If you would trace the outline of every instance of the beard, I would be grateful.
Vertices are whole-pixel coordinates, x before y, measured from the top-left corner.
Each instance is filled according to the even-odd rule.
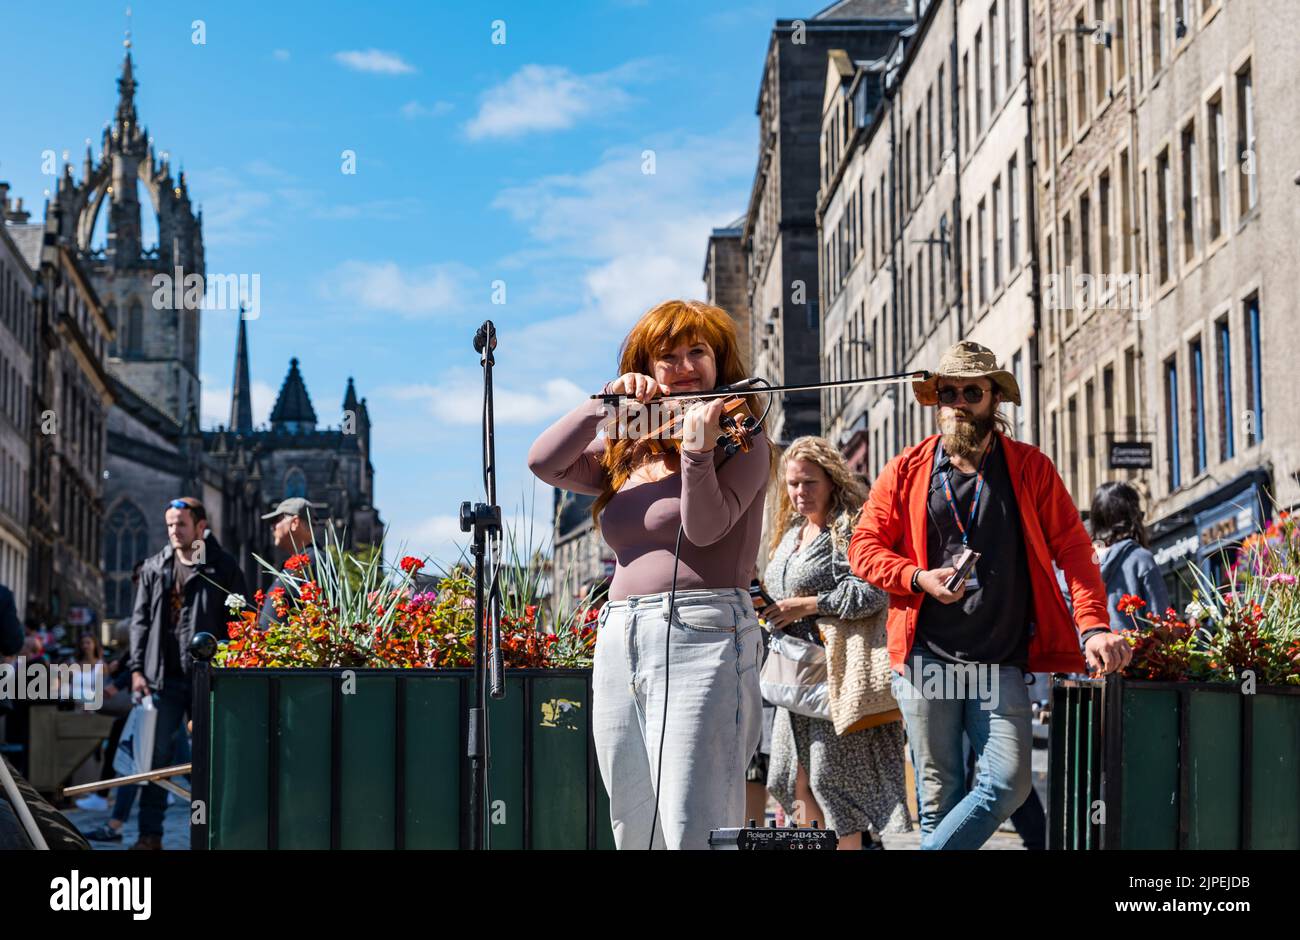
[[[994,418],[992,414],[981,416],[965,416],[957,412],[941,417],[939,422],[944,450],[949,454],[968,460],[972,460],[980,455],[982,443],[994,427]]]

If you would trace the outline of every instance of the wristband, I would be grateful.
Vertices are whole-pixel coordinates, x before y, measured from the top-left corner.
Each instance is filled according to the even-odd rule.
[[[913,593],[920,593],[921,591],[918,582],[919,576],[922,570],[918,566],[911,577],[910,588]]]

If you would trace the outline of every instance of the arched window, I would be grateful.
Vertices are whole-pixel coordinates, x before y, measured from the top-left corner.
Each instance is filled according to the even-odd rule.
[[[133,299],[130,309],[128,331],[127,352],[136,355],[143,355],[143,339],[144,329],[142,305],[138,299]]]
[[[307,489],[305,476],[301,470],[295,467],[290,470],[286,475],[285,479],[284,498],[289,498],[298,497],[305,498],[307,495]]]
[[[130,616],[134,590],[130,575],[136,563],[145,559],[149,553],[148,528],[144,515],[133,503],[122,501],[111,513],[104,528],[104,556],[106,616],[120,618]]]
[[[123,326],[119,321],[118,309],[115,303],[110,303],[106,310],[107,317],[115,332],[115,338],[111,344],[110,355],[116,357],[120,357],[124,338],[122,332]]]

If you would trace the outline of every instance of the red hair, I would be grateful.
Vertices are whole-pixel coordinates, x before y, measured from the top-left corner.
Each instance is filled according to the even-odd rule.
[[[748,377],[748,369],[740,350],[733,319],[723,309],[700,301],[686,300],[668,300],[657,305],[644,314],[624,340],[619,355],[619,376],[628,373],[653,374],[653,361],[664,352],[683,344],[703,343],[710,347],[716,364],[716,384],[725,386]],[[608,439],[601,461],[607,472],[608,482],[592,506],[593,521],[599,524],[599,514],[636,468],[650,456],[649,440]],[[755,416],[762,414],[763,406],[757,396],[747,396],[748,407]],[[679,455],[682,441],[674,439],[659,440],[666,450]]]

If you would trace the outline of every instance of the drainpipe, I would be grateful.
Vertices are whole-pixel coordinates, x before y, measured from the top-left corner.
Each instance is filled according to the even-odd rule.
[[[1143,193],[1140,183],[1136,108],[1135,43],[1128,41],[1127,33],[1125,44],[1129,134],[1128,160],[1129,164],[1128,222],[1131,241],[1133,268],[1140,270],[1147,234],[1140,226],[1141,213],[1140,204]],[[1141,310],[1145,297],[1141,288],[1143,282],[1138,278],[1137,296],[1139,308],[1132,313],[1135,333],[1135,409],[1134,422],[1139,435],[1146,432],[1140,419],[1144,413],[1146,380]],[[1149,507],[1153,501],[1154,480],[1147,480]],[[1153,468],[1149,473],[1155,477],[1155,443],[1153,440]],[[1151,275],[1149,270],[1143,272],[1149,283]]]
[[[1025,184],[1029,196],[1024,201],[1028,229],[1027,238],[1030,254],[1030,293],[1033,313],[1030,349],[1029,375],[1032,392],[1030,398],[1034,440],[1041,450],[1044,441],[1040,378],[1041,366],[1042,299],[1041,278],[1041,266],[1035,196],[1037,192],[1036,158],[1033,141],[1035,123],[1033,69],[1030,29],[1030,0],[1021,0],[1023,30],[1022,57],[1024,68],[1026,129],[1025,140]]]
[[[883,90],[889,102],[890,131],[889,136],[890,155],[889,159],[890,241],[891,292],[894,358],[897,364],[896,368],[901,368],[903,361],[901,339],[901,297],[899,284],[898,253],[899,230],[897,189],[898,184],[896,120],[897,98],[897,86]],[[902,450],[902,393],[897,393],[894,402],[893,445],[892,453],[897,454]]]
[[[958,8],[959,0],[951,0],[952,34],[950,61],[950,81],[952,92],[951,122],[954,181],[954,193],[952,207],[952,268],[956,322],[956,341],[963,337],[963,310],[965,302],[962,273],[963,243],[963,229],[961,211],[961,155],[962,141],[960,135],[962,108],[962,98],[960,94]]]

